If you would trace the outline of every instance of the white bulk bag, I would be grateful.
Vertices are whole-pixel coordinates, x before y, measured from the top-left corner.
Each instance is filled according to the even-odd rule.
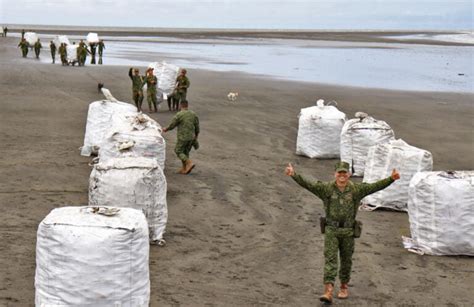
[[[403,211],[407,211],[408,193],[408,189],[411,178],[418,172],[423,171],[431,171],[433,166],[433,160],[430,152],[409,145],[401,139],[397,139],[370,147],[365,164],[365,169],[363,182],[371,183],[386,178],[390,176],[393,169],[397,169],[401,175],[401,178],[393,183],[388,187],[366,197],[362,200],[363,208],[371,210],[381,207]]]
[[[299,116],[299,123],[296,150],[296,154],[300,155],[304,155],[310,158],[337,158],[340,154],[340,137],[341,131],[346,119],[346,115],[334,106],[324,105],[324,100],[318,100],[316,106],[301,109]]]
[[[105,134],[110,127],[111,123],[110,122],[113,114],[118,113],[132,115],[137,114],[137,110],[135,106],[128,103],[108,100],[102,100],[100,101],[96,101],[90,104],[89,107],[83,147],[81,149],[81,155],[85,156],[89,156],[92,154],[97,154]]]
[[[354,119],[348,120],[344,125],[341,132],[341,140],[340,147],[341,161],[349,162],[353,176],[364,176],[365,162],[369,147],[375,145],[390,141],[394,139],[394,133],[390,126],[386,122],[375,119],[362,112],[357,112]]]
[[[104,208],[82,207],[65,207],[54,209],[38,226],[36,249],[35,302],[36,306],[120,306],[125,307],[148,306],[150,293],[149,268],[149,253],[148,230],[145,217],[141,211],[128,208]]]
[[[53,41],[53,42],[56,46],[58,49],[62,43],[66,43],[64,44],[69,45],[70,43],[68,37],[64,35],[58,35],[57,37],[56,35]]]
[[[86,36],[86,40],[89,44],[94,43],[99,43],[99,38],[97,33],[88,33],[87,38]]]
[[[404,238],[405,247],[419,252],[434,255],[465,255],[474,256],[474,171],[466,171],[440,172],[419,172],[412,179],[409,186],[408,210],[411,234],[411,239]]]
[[[156,159],[163,170],[165,166],[166,150],[166,144],[165,140],[162,136],[162,128],[155,120],[144,114],[140,114],[128,115],[120,113],[112,115],[111,124],[101,144],[99,152],[99,158],[101,162],[111,158],[126,157],[143,157]]]
[[[24,35],[25,40],[27,41],[31,48],[32,48],[37,41],[39,37],[38,36],[35,32],[26,32]]]
[[[90,176],[89,193],[89,205],[94,206],[103,206],[128,207],[142,210],[144,212],[148,222],[151,243],[160,243],[163,239],[163,235],[165,230],[167,219],[167,209],[166,198],[167,188],[166,179],[156,159],[142,158],[115,158],[96,164],[93,169]]]
[[[74,44],[70,44],[66,46],[67,55],[67,59],[69,63],[70,62],[78,61],[77,52],[78,45]]]
[[[157,90],[164,95],[169,96],[174,91],[176,84],[176,80],[178,76],[180,69],[179,67],[172,64],[169,64],[165,62],[154,62],[150,64],[149,63],[148,68],[153,68],[154,75],[156,76],[158,81]]]

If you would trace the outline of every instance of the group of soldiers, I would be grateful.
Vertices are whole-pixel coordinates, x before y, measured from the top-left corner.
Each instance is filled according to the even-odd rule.
[[[98,64],[102,64],[102,58],[105,47],[104,41],[102,39],[97,43],[89,43],[90,51],[87,47],[86,43],[82,40],[81,40],[76,49],[76,59],[71,61],[68,60],[67,43],[61,43],[58,49],[56,45],[53,41],[50,41],[50,46],[49,44],[51,54],[52,62],[54,65],[56,57],[56,50],[59,55],[61,60],[62,65],[65,66],[78,64],[78,66],[84,66],[89,53],[92,57],[91,64],[96,64],[96,53],[98,49],[99,59]],[[39,38],[31,47],[24,37],[24,29],[22,32],[22,37],[18,47],[21,48],[23,58],[26,58],[28,54],[29,48],[34,48],[36,58],[39,59],[40,54],[42,47],[42,45]],[[75,45],[75,42],[72,44]]]
[[[164,133],[177,127],[177,142],[175,148],[175,152],[182,163],[182,168],[177,172],[180,174],[189,174],[196,165],[188,158],[193,147],[196,151],[199,147],[198,136],[200,131],[198,116],[192,111],[188,109],[188,102],[186,99],[188,89],[190,85],[186,68],[181,70],[176,80],[174,92],[167,97],[168,103],[169,111],[179,111],[173,118],[169,126],[163,129]],[[130,67],[128,74],[132,82],[132,97],[139,112],[142,112],[143,92],[143,88],[146,83],[147,87],[147,101],[150,112],[157,112],[157,89],[158,81],[153,68],[147,68],[145,76],[141,76],[138,68]]]
[[[131,67],[128,74],[132,82],[132,98],[139,112],[142,112],[142,105],[144,97],[143,90],[144,85],[147,84],[147,100],[150,112],[157,112],[157,87],[158,83],[157,78],[154,74],[153,68],[147,68],[145,76],[141,76],[138,68]],[[190,81],[186,75],[187,73],[186,69],[181,69],[178,77],[177,77],[174,91],[167,98],[169,111],[178,111],[180,102],[186,100],[187,90],[190,85]]]

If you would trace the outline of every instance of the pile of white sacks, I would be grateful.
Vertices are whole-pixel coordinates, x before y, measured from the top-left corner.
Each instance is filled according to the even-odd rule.
[[[160,125],[148,116],[137,112],[135,106],[116,100],[107,89],[103,89],[106,100],[96,101],[90,104],[87,119],[86,130],[81,154],[85,156],[97,155],[90,177],[89,192],[89,207],[64,207],[53,210],[40,224],[38,229],[35,285],[36,289],[35,300],[37,306],[148,306],[150,294],[149,267],[149,244],[164,245],[163,239],[168,215],[166,199],[167,187],[163,171],[165,160],[165,142]]]
[[[410,145],[400,139],[396,140],[394,132],[386,122],[375,119],[362,112],[357,112],[354,119],[346,120],[346,116],[333,105],[325,104],[323,100],[319,100],[316,106],[300,109],[296,154],[316,158],[336,158],[349,163],[354,176],[363,176],[363,182],[371,183],[389,177],[395,167],[400,173],[402,178],[385,189],[363,199],[360,209],[371,211],[377,208],[385,208],[408,212],[412,238],[403,238],[405,247],[414,252],[438,255],[474,255],[474,192],[474,171],[433,172],[433,159],[430,152]]]

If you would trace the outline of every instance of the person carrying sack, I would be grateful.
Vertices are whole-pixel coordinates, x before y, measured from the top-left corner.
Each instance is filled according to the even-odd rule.
[[[325,218],[321,219],[321,230],[324,234],[324,255],[325,259],[324,272],[324,277],[325,293],[320,298],[321,302],[332,303],[333,290],[338,268],[338,254],[340,254],[340,267],[339,276],[341,283],[339,292],[337,296],[340,300],[348,298],[348,284],[350,279],[352,264],[352,255],[354,251],[354,237],[360,237],[361,229],[361,223],[355,220],[359,204],[362,198],[385,188],[401,177],[395,168],[390,177],[373,183],[355,183],[349,180],[351,175],[349,171],[349,164],[346,162],[338,162],[335,166],[335,181],[325,182],[317,181],[313,182],[308,180],[296,173],[290,162],[286,168],[286,175],[291,176],[299,185],[308,190],[318,197],[323,201],[325,214]]]

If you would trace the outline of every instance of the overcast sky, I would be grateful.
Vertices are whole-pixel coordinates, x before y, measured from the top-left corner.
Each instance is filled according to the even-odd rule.
[[[232,0],[219,0],[209,1],[187,0],[67,0],[0,0],[0,23],[60,25],[145,27],[196,28],[251,28],[274,29],[427,29],[447,30],[458,29],[473,29],[473,20],[474,8],[471,0]]]

